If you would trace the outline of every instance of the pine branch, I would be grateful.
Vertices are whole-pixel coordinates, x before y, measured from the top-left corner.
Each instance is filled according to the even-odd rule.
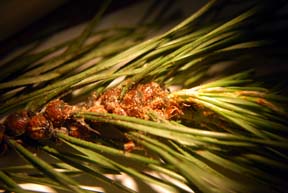
[[[266,32],[252,27],[256,22],[268,26],[279,17],[277,9],[283,5],[281,1],[272,5],[267,1],[252,2],[245,10],[222,17],[220,6],[224,9],[231,4],[226,1],[213,0],[176,26],[163,34],[150,38],[150,33],[155,31],[159,26],[150,23],[132,28],[117,28],[105,30],[101,32],[92,32],[110,1],[103,3],[101,9],[79,37],[35,54],[24,53],[2,65],[5,69],[0,74],[0,111],[3,122],[0,126],[0,145],[2,150],[9,148],[16,151],[28,163],[18,166],[14,165],[2,167],[0,172],[1,188],[11,192],[27,192],[18,185],[22,182],[27,182],[45,185],[60,191],[89,192],[74,177],[85,174],[89,177],[125,192],[137,192],[132,189],[107,177],[106,173],[119,174],[124,173],[147,184],[153,184],[173,192],[284,192],[288,172],[287,161],[287,98],[277,94],[252,79],[252,71],[243,71],[244,67],[232,76],[230,72],[237,71],[237,64],[246,65],[243,61],[255,56],[254,54],[276,44],[276,40]],[[211,75],[209,71],[218,64],[233,61],[223,74]],[[56,159],[56,163],[50,163],[33,154],[32,146]],[[67,49],[64,53],[42,61],[46,57],[61,49]],[[106,136],[105,130],[114,131],[117,138]],[[179,89],[170,91],[166,88],[174,86]],[[84,43],[90,38],[96,38],[90,43]]]

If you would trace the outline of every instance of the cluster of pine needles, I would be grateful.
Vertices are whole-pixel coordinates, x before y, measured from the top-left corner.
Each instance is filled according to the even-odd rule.
[[[257,81],[253,80],[253,63],[265,53],[279,57],[283,55],[281,38],[286,26],[280,27],[274,24],[287,21],[287,14],[281,9],[286,6],[286,1],[253,1],[248,3],[241,1],[212,0],[193,14],[168,31],[152,37],[171,17],[163,17],[156,21],[142,22],[133,27],[119,27],[98,31],[94,30],[111,2],[107,1],[103,2],[97,13],[78,37],[41,51],[35,52],[42,41],[38,40],[29,44],[25,51],[2,63],[0,74],[0,110],[2,121],[0,128],[1,154],[0,160],[12,151],[16,151],[20,159],[26,160],[25,164],[1,165],[0,176],[0,188],[7,192],[32,192],[21,187],[20,183],[32,183],[45,185],[58,191],[69,192],[91,192],[76,179],[85,174],[86,178],[95,179],[95,187],[99,181],[123,192],[138,192],[110,178],[105,174],[126,174],[147,184],[153,184],[173,192],[193,192],[212,193],[237,192],[241,193],[262,192],[285,192],[288,175],[288,140],[287,98],[273,89],[265,88],[265,80]],[[49,137],[40,137],[47,134],[44,124],[37,130],[28,127],[23,119],[7,118],[27,111],[27,120],[37,115],[52,120],[52,116],[57,117],[57,113],[65,113],[66,106],[69,111],[59,122],[49,126]],[[47,113],[47,108],[58,101],[60,105],[55,111],[56,115]],[[224,72],[211,73],[224,64],[225,68]],[[41,136],[30,135],[41,130]],[[36,156],[44,153],[49,159]],[[157,9],[156,2],[149,11]],[[70,129],[72,120],[75,130]],[[235,10],[230,13],[226,13],[228,9]],[[25,130],[17,132],[18,127]]]

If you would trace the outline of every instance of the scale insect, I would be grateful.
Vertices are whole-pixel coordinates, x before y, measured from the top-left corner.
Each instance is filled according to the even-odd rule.
[[[40,141],[47,140],[53,137],[54,132],[61,128],[61,125],[65,125],[66,121],[70,119],[73,113],[73,107],[69,105],[60,99],[56,99],[49,102],[44,108],[44,109],[39,112],[32,112],[25,110],[20,111],[12,113],[8,115],[4,122],[0,126],[1,130],[0,133],[1,147],[5,146],[5,137],[14,138],[19,140],[26,139],[34,141]],[[6,148],[1,148],[3,154],[6,150]]]
[[[120,86],[109,89],[105,91],[98,97],[92,97],[87,101],[80,104],[70,105],[62,100],[60,99],[54,99],[44,106],[42,110],[38,112],[30,112],[26,110],[10,114],[1,126],[0,135],[1,144],[5,137],[5,136],[17,139],[26,138],[36,141],[48,140],[54,137],[56,132],[61,132],[74,137],[81,138],[89,140],[90,135],[97,135],[97,126],[99,126],[99,122],[95,121],[89,121],[75,116],[73,116],[79,112],[112,113],[120,115],[130,116],[148,120],[154,118],[150,117],[152,112],[163,119],[174,119],[183,114],[179,104],[168,97],[169,92],[157,83],[153,82],[142,84],[136,84],[122,96],[122,89]],[[130,151],[134,149],[135,144],[132,141],[123,145],[124,151]]]

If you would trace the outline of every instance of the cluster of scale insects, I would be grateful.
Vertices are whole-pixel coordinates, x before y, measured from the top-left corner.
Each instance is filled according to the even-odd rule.
[[[153,81],[145,84],[136,84],[123,95],[122,91],[123,91],[122,87],[115,87],[107,90],[98,96],[93,95],[85,102],[80,103],[76,105],[70,105],[62,100],[56,99],[49,102],[43,109],[38,112],[32,112],[25,110],[20,111],[10,114],[0,126],[0,138],[2,145],[2,149],[5,149],[5,143],[3,139],[6,137],[11,137],[23,142],[24,140],[37,141],[41,141],[53,138],[55,138],[55,132],[63,132],[71,136],[84,139],[88,139],[97,133],[97,127],[104,126],[94,121],[89,121],[73,116],[78,112],[112,113],[120,115],[136,117],[139,118],[149,120],[151,112],[167,120],[177,118],[183,113],[178,103],[168,97],[169,91]],[[124,149],[129,150],[134,144],[129,141],[124,144]]]

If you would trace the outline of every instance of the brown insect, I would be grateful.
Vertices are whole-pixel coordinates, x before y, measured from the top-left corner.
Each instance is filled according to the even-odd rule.
[[[121,115],[125,115],[139,118],[144,119],[149,119],[149,112],[152,111],[156,113],[163,118],[168,119],[175,117],[183,113],[177,103],[168,98],[168,91],[163,88],[158,84],[154,82],[149,83],[136,85],[126,92],[122,99],[120,99],[121,92],[121,88],[117,87],[118,88],[112,88],[103,93],[97,100],[109,113],[113,113]]]
[[[37,114],[30,118],[29,125],[27,128],[26,133],[31,139],[37,140],[41,140],[51,138],[53,129],[53,126],[51,122],[42,114]]]
[[[10,135],[15,136],[19,136],[25,133],[29,123],[30,119],[30,118],[27,111],[23,111],[21,112],[17,112],[9,115],[5,121],[4,125],[5,124],[7,128],[7,134]]]
[[[45,110],[45,114],[48,119],[55,125],[60,125],[70,117],[72,113],[74,108],[63,101],[59,99],[57,99],[48,103]]]
[[[168,97],[168,91],[155,82],[150,82],[148,83],[135,85],[123,95],[121,87],[110,88],[99,96],[94,96],[88,101],[74,106],[68,104],[62,100],[58,99],[52,100],[43,108],[41,112],[36,112],[33,114],[27,111],[16,112],[8,116],[3,124],[0,128],[0,143],[6,135],[22,140],[24,136],[34,140],[44,140],[52,138],[56,132],[63,132],[71,136],[87,140],[91,140],[95,135],[99,136],[102,133],[97,132],[97,128],[102,127],[104,125],[96,121],[90,121],[74,117],[73,114],[79,111],[84,111],[100,113],[111,113],[135,117],[148,120],[149,119],[154,119],[155,115],[165,119],[171,119],[177,117],[183,113],[178,103]],[[123,145],[124,151],[131,151],[135,149],[135,145],[131,140]]]

